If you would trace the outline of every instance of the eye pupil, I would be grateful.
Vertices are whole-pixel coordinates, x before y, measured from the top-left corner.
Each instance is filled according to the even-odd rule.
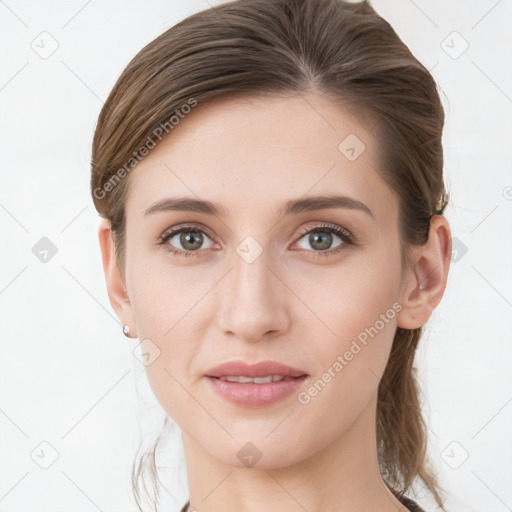
[[[202,244],[202,234],[197,231],[185,231],[187,232],[182,232],[180,237],[180,241],[185,250],[194,250],[200,248]],[[187,247],[190,242],[192,245]]]
[[[314,248],[317,241],[321,242],[319,247],[317,244],[316,248],[321,250],[328,249],[332,243],[332,234],[328,232],[317,232],[310,234],[309,241]]]

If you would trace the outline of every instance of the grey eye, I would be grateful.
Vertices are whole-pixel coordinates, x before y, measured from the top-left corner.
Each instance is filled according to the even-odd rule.
[[[168,239],[168,243],[170,243],[179,250],[190,251],[194,252],[202,248],[211,248],[209,247],[202,247],[205,239],[207,239],[211,241],[207,235],[203,231],[194,229],[186,228],[175,234]],[[179,241],[174,241],[177,237]]]
[[[334,248],[342,244],[341,238],[333,233],[329,230],[315,229],[304,235],[300,241],[305,240],[310,244],[312,248],[320,251]],[[334,246],[330,245],[333,243],[333,236],[339,239],[341,242]],[[309,249],[308,247],[304,247],[299,244],[300,248]]]

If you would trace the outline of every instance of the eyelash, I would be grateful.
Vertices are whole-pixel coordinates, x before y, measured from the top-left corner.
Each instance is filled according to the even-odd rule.
[[[306,228],[300,232],[298,241],[307,234],[318,231],[324,232],[333,233],[341,239],[343,243],[331,250],[315,251],[311,251],[315,256],[324,257],[336,254],[345,249],[345,245],[355,245],[355,238],[351,233],[344,229],[333,224],[322,223],[313,227]],[[157,241],[157,245],[168,245],[164,248],[175,256],[184,257],[196,256],[199,251],[189,251],[176,249],[166,243],[177,234],[188,231],[195,232],[199,232],[204,234],[211,238],[204,230],[195,226],[184,225],[173,229],[164,233]]]

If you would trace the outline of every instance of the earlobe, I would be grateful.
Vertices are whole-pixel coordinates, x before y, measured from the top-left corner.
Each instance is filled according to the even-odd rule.
[[[402,304],[403,308],[397,318],[398,326],[405,329],[413,329],[421,327],[428,321],[433,311],[441,301],[446,286],[451,257],[451,234],[448,222],[442,215],[434,215],[430,222],[429,236],[428,240],[423,246],[412,246],[412,266],[409,271],[402,293]]]
[[[112,306],[123,326],[128,325],[130,329],[130,337],[136,337],[134,320],[130,301],[128,296],[124,277],[116,261],[115,247],[113,241],[110,221],[106,219],[101,219],[98,234],[103,266],[109,299]]]

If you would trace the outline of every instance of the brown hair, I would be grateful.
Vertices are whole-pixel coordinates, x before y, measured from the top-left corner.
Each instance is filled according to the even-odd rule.
[[[331,99],[341,107],[356,112],[371,124],[380,149],[379,173],[399,197],[402,264],[404,268],[409,264],[409,246],[427,242],[431,216],[443,213],[448,201],[443,180],[443,154],[441,142],[444,114],[435,82],[428,70],[415,58],[387,21],[378,15],[367,1],[354,3],[341,0],[237,0],[193,14],[170,28],[142,49],[125,68],[101,110],[93,140],[91,189],[94,203],[100,215],[111,221],[118,263],[124,269],[125,214],[124,209],[131,169],[164,135],[172,136],[172,128],[192,109],[220,97],[255,96],[315,92]],[[419,478],[433,495],[438,505],[443,506],[442,492],[426,460],[427,432],[423,419],[413,359],[423,328],[409,330],[397,328],[388,364],[379,385],[376,429],[381,473],[387,485],[402,494]],[[145,461],[142,456],[132,475],[135,496],[140,509],[138,482]],[[155,452],[158,439],[152,450],[151,475],[156,476]]]

